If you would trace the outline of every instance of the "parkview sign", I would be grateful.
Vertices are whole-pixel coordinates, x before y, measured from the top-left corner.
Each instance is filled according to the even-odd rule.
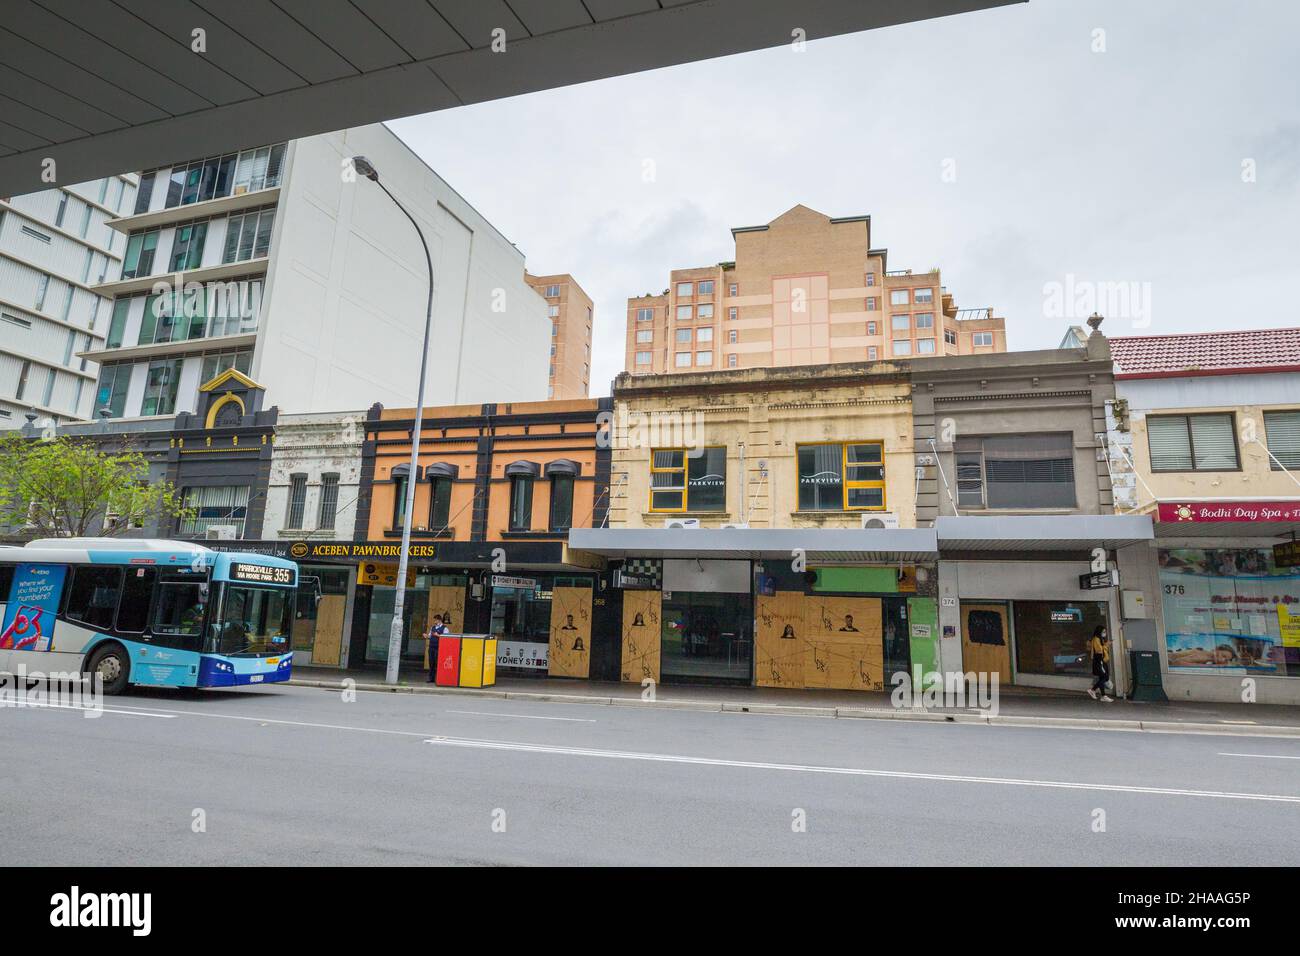
[[[1158,506],[1157,521],[1164,523],[1261,522],[1283,522],[1300,521],[1300,500],[1275,500],[1268,501],[1161,502]]]

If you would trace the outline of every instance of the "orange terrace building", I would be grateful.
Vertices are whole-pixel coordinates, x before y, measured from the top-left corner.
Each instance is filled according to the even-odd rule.
[[[408,668],[425,666],[424,634],[434,613],[450,616],[452,633],[491,633],[498,636],[499,667],[507,673],[617,679],[616,649],[593,652],[592,633],[618,627],[601,619],[607,608],[600,574],[570,555],[566,540],[571,527],[597,527],[605,523],[609,496],[610,450],[601,436],[613,400],[606,398],[435,407],[425,410],[416,474],[410,474],[413,410],[372,406],[365,418],[354,540],[400,544],[407,483],[415,482],[404,626],[403,664]],[[358,562],[346,661],[350,668],[385,665],[394,606],[397,560]]]

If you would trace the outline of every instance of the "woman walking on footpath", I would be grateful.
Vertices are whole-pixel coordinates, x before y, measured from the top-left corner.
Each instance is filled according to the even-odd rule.
[[[1110,649],[1107,637],[1107,628],[1103,625],[1098,625],[1095,629],[1089,645],[1094,681],[1088,692],[1090,697],[1106,702],[1113,702],[1112,698],[1105,693],[1106,685],[1110,676],[1109,664],[1110,660]]]

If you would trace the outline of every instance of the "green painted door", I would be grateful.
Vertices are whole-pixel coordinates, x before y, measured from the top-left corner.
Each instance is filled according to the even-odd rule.
[[[939,635],[937,607],[935,598],[913,597],[908,599],[909,632],[912,674],[914,683],[918,678],[923,679],[926,674],[940,671],[939,650]]]

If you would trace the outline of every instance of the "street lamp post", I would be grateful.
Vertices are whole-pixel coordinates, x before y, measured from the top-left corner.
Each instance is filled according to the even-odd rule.
[[[425,388],[434,292],[434,276],[428,244],[418,222],[379,180],[378,172],[371,162],[363,156],[354,156],[351,163],[357,172],[376,183],[411,222],[422,244],[429,275],[428,295],[414,424],[411,435],[411,454],[405,488],[405,501],[393,616],[390,632],[385,683],[397,684],[400,664],[408,559],[423,413],[423,399]]]

